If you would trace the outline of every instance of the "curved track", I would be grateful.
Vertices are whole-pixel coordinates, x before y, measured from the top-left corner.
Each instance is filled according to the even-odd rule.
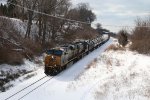
[[[43,76],[43,77],[32,83],[33,83],[25,87],[25,88],[22,89],[17,92],[16,92],[14,94],[8,97],[6,99],[3,100],[10,100],[11,99],[11,100],[20,100],[26,97],[30,97],[31,95],[29,96],[28,95],[31,93],[33,94],[32,92],[38,89],[38,88],[44,85],[45,86],[46,85],[47,86],[48,85],[48,86],[52,86],[53,87],[53,85],[54,85],[54,87],[56,86],[53,83],[51,84],[50,80],[52,80],[54,77]],[[77,73],[80,74],[83,70],[79,71],[80,69],[78,69],[78,67],[75,68],[74,66],[78,66],[78,61],[77,64],[76,64],[71,67],[74,67],[74,68],[69,68],[69,73],[72,73],[73,77],[74,77],[74,74],[77,74]],[[68,71],[66,71],[65,73],[63,73],[64,71],[61,72],[61,73],[58,74],[58,76],[56,76],[57,78],[56,79],[61,80],[61,78],[60,77],[68,76],[68,79],[71,76],[67,75],[68,74]],[[74,68],[76,69],[76,71],[74,71],[74,73],[72,73],[72,71],[71,71],[73,69],[74,70]],[[86,57],[84,58],[83,59],[90,57],[90,53],[89,56]],[[98,50],[95,50],[94,52]],[[92,60],[93,58],[90,58]],[[90,62],[87,60],[87,62]],[[62,74],[62,75],[59,75],[59,74]],[[38,98],[38,100],[39,100],[40,98]],[[85,66],[84,64],[83,66]],[[78,69],[78,72],[77,69]],[[36,97],[35,98],[37,99]],[[49,85],[48,84],[49,83]],[[44,84],[46,84],[44,85]],[[61,85],[59,84],[59,85]],[[38,95],[37,95],[39,97]],[[29,98],[27,100],[29,99]],[[101,47],[100,47],[101,48]],[[92,55],[92,54],[91,54]],[[95,54],[94,54],[95,55]],[[97,55],[97,54],[96,54]],[[82,60],[82,59],[81,59]],[[81,61],[82,62],[82,61]],[[55,80],[56,81],[56,80]],[[57,82],[56,82],[57,83]],[[51,85],[50,84],[51,84]],[[62,85],[63,86],[63,85]],[[37,91],[36,91],[37,92]],[[42,91],[41,91],[42,92]]]
[[[9,100],[10,99],[16,95],[17,95],[23,91],[27,89],[40,81],[41,81],[48,76],[46,76],[45,74],[45,76],[36,81],[22,89],[15,93],[5,99],[5,100]]]

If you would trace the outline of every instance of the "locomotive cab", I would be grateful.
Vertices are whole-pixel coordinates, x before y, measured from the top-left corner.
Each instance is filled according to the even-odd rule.
[[[53,50],[48,50],[47,52],[47,56],[45,58],[45,66],[53,67],[56,66],[61,66],[61,57],[63,53],[63,51],[61,50],[51,49]]]
[[[52,70],[54,69],[61,66],[61,57],[63,53],[63,51],[62,50],[52,49],[51,50],[47,50],[46,54],[48,55],[45,57],[45,74],[49,75],[50,74],[54,73],[56,71]]]

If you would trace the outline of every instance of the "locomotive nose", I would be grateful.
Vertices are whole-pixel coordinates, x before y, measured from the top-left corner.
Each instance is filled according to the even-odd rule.
[[[51,56],[52,59],[54,59],[54,56]]]
[[[52,56],[51,57],[51,61],[56,61],[56,57]]]

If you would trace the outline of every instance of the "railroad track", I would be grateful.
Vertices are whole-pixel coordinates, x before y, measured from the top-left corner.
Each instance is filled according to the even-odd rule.
[[[8,100],[16,96],[17,95],[18,95],[29,88],[41,81],[45,79],[45,78],[49,76],[44,75],[46,76],[44,76],[31,84],[22,89],[15,93],[3,100]],[[20,100],[26,96],[30,93],[31,93],[32,90],[32,92],[44,84],[49,81],[53,78],[55,77],[52,77],[48,79],[41,84],[36,87],[29,92],[24,95],[17,100]]]
[[[44,76],[31,84],[22,89],[15,93],[3,100],[9,100],[17,95],[18,95],[22,92],[26,90],[30,87],[31,87],[41,81],[48,77],[46,74],[45,76]],[[22,99],[37,89],[43,85],[51,80],[55,77],[57,76],[51,76],[53,77],[51,77],[48,79],[44,81],[39,85],[29,91],[18,99],[16,100],[21,100]],[[108,41],[109,39],[109,38],[101,44],[102,45]],[[64,69],[62,72],[57,75],[58,76],[59,75],[65,71]]]
[[[54,78],[57,77],[55,76],[50,77],[46,75],[44,76],[31,84],[22,89],[15,93],[3,100],[9,100],[14,97],[18,95],[29,88],[36,84],[40,82],[43,81],[42,83],[32,89],[25,94],[23,96],[19,97],[20,98],[16,100],[21,100],[22,99],[37,89],[46,83],[50,81]],[[58,75],[62,74],[65,70],[63,71],[57,75],[58,77]],[[50,79],[46,79],[48,80],[42,81],[47,78],[47,77]]]

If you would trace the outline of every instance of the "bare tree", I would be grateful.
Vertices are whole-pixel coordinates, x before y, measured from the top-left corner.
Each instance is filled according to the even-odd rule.
[[[102,25],[99,23],[97,23],[96,26],[97,29],[102,29]]]
[[[25,6],[30,9],[27,10],[27,15],[28,15],[28,23],[27,23],[27,30],[26,30],[25,38],[27,38],[27,37],[30,38],[31,26],[32,25],[32,20],[33,20],[34,11],[32,11],[36,9],[37,3],[38,0],[24,0]],[[31,9],[31,10],[30,10]]]
[[[79,12],[80,16],[80,20],[85,22],[92,23],[96,18],[96,16],[92,11],[87,3],[82,3],[78,4],[78,7],[77,8]]]
[[[56,34],[56,33],[61,30],[64,23],[64,21],[57,18],[52,17],[44,15],[38,14],[38,21],[39,31],[38,35],[40,40],[41,39],[43,44],[44,42],[45,44],[46,38],[46,36],[50,36],[48,37],[55,40]],[[45,12],[43,13],[49,14],[55,16],[64,17],[68,10],[69,6],[69,0],[48,0],[50,1],[46,0],[43,0],[38,2],[39,3],[38,6],[38,10],[41,12]]]

